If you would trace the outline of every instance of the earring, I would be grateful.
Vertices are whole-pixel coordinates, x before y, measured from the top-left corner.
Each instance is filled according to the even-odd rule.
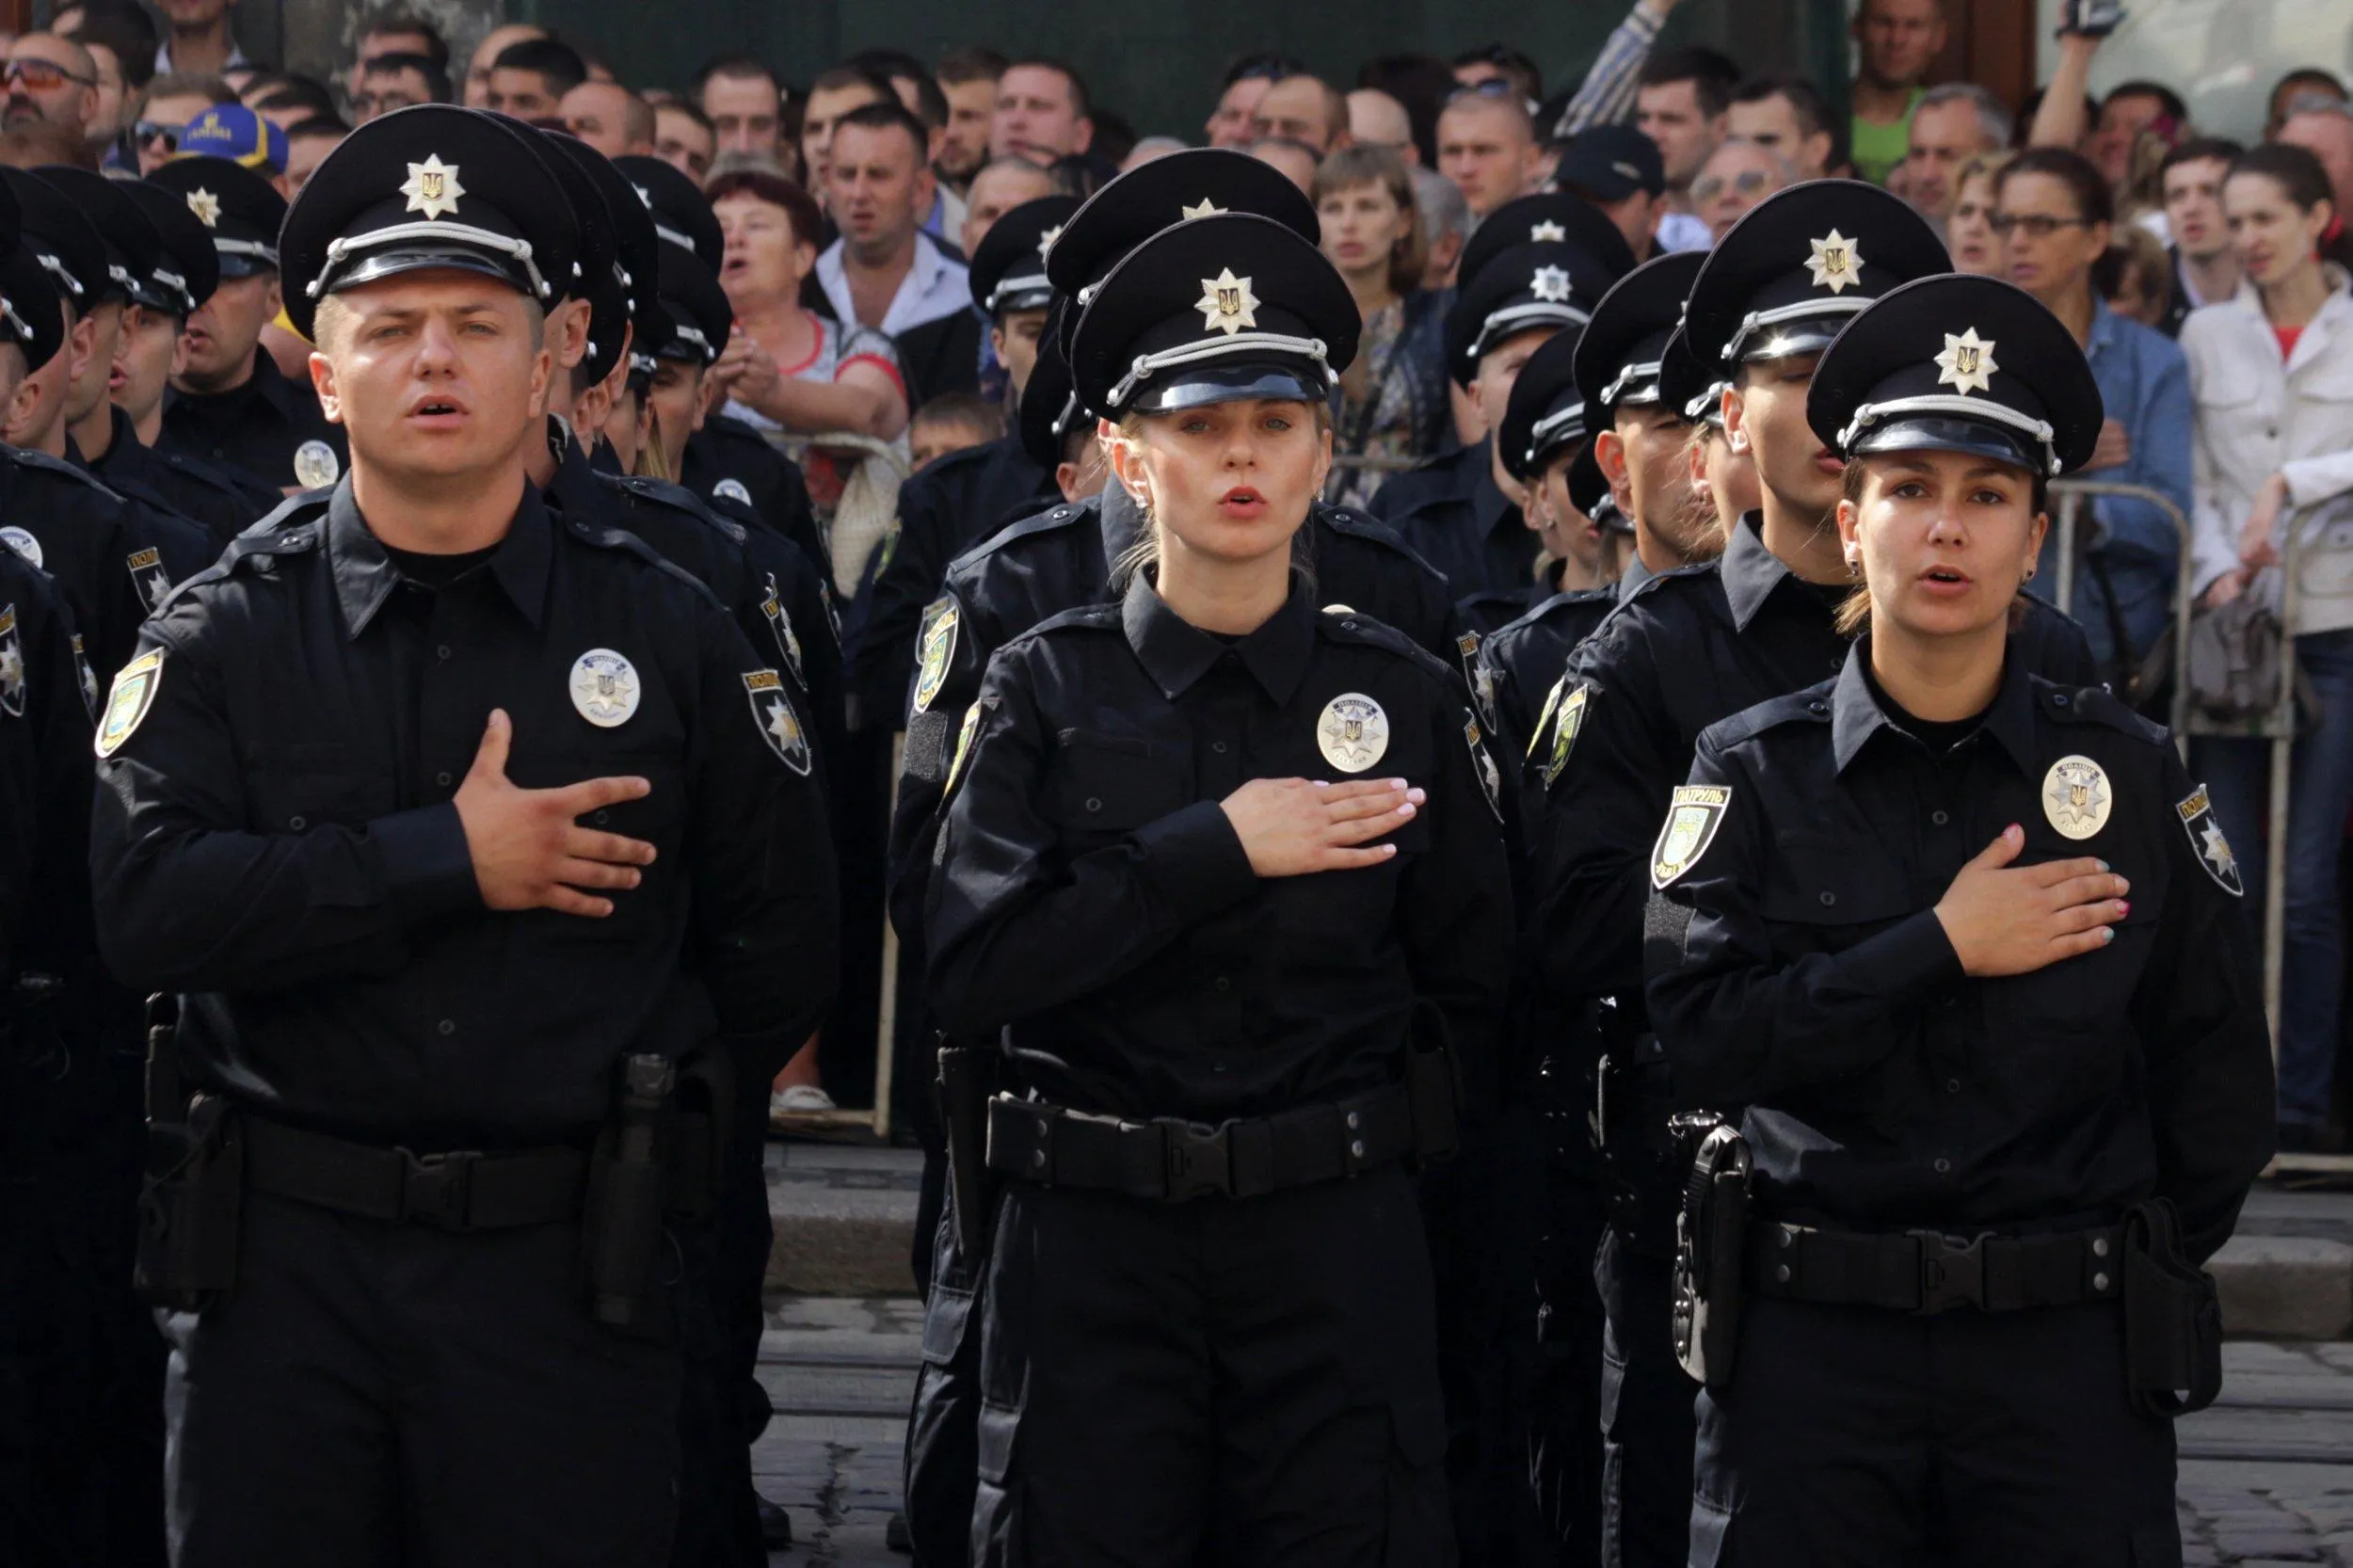
[[[2039,572],[2039,565],[2030,564],[2025,569],[2023,581],[2027,582],[2033,581]]]
[[[1849,557],[1846,561],[1847,569],[1850,579],[1859,579],[1861,574],[1860,563],[1858,558]]]

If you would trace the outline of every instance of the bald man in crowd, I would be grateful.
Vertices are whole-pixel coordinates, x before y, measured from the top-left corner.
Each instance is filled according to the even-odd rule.
[[[1413,137],[1411,117],[1402,103],[1388,93],[1376,88],[1358,88],[1345,95],[1351,142],[1385,146],[1397,152],[1409,168],[1420,166],[1420,152]]]
[[[626,154],[651,155],[655,150],[655,117],[652,107],[635,93],[613,82],[586,81],[569,89],[560,101],[558,112],[569,133],[609,158]]]

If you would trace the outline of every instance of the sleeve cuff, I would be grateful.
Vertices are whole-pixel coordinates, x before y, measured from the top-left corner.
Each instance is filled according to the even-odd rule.
[[[1965,978],[1960,957],[1932,909],[1922,911],[1849,951],[1845,957],[1862,972],[1874,976],[1880,983],[1874,987],[1897,1003],[1912,1003],[1958,984]]]
[[[480,894],[464,829],[454,803],[443,803],[378,818],[369,825],[369,837],[377,853],[389,899],[396,918],[406,924],[440,914],[481,908]]]
[[[1143,854],[1143,871],[1182,922],[1212,913],[1251,893],[1258,881],[1229,819],[1217,802],[1203,800],[1139,828],[1134,837]]]

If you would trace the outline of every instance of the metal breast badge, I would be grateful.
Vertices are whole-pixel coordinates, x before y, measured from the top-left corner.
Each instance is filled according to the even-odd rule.
[[[1322,755],[1332,766],[1342,773],[1361,773],[1376,765],[1385,753],[1389,736],[1388,719],[1379,703],[1367,695],[1348,692],[1333,698],[1324,706],[1317,724],[1317,740]]]
[[[2082,755],[2070,755],[2051,765],[2042,782],[2041,796],[2046,819],[2057,832],[2073,840],[2083,840],[2095,835],[2107,824],[2114,806],[2109,778],[2098,762]]]
[[[593,648],[581,654],[571,668],[568,684],[572,703],[582,717],[599,728],[615,728],[626,722],[637,711],[641,698],[640,677],[627,657],[608,648]]]

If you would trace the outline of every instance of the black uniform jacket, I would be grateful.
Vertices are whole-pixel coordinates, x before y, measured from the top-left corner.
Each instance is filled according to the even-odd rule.
[[[1671,875],[1694,836],[1713,835],[1657,895],[1648,920],[1649,1012],[1686,1102],[1744,1109],[1761,1209],[1859,1228],[1964,1230],[2060,1221],[2111,1223],[2121,1207],[2157,1193],[2175,1201],[2194,1256],[2202,1261],[2227,1236],[2249,1185],[2273,1151],[2273,1081],[2258,968],[2229,849],[2167,735],[2098,688],[2067,688],[2034,678],[2015,656],[1978,729],[1940,756],[1892,721],[1865,677],[1865,643],[1834,680],[1753,708],[1701,736],[1690,785],[1724,792],[1721,807],[1677,803],[1690,818],[1658,869]],[[2025,830],[2019,866],[2093,856],[2128,879],[2130,912],[2110,945],[2021,976],[1968,980],[1933,908],[1961,868],[2011,823]],[[2102,776],[2086,798],[2108,814],[2089,837],[2063,837],[2053,822],[2095,822],[2064,799],[2087,758]]]
[[[152,492],[175,511],[205,526],[217,545],[224,545],[247,526],[275,509],[283,498],[282,490],[168,448],[151,448],[141,443],[126,411],[113,408],[111,439],[105,453],[92,460],[74,448],[68,456],[108,487],[126,492],[135,486]]]
[[[1833,625],[1835,597],[1798,579],[1764,546],[1753,513],[1732,536],[1719,561],[1657,574],[1612,612],[1573,657],[1561,705],[1575,710],[1574,734],[1551,741],[1547,764],[1556,768],[1542,815],[1542,838],[1530,845],[1539,888],[1536,938],[1548,985],[1566,996],[1638,998],[1641,983],[1641,935],[1649,851],[1673,789],[1686,779],[1700,731],[1757,703],[1811,686],[1837,673],[1850,643]],[[2042,600],[2021,595],[2027,609],[2011,647],[2029,671],[2072,686],[2098,680],[2081,628]]]
[[[70,612],[52,580],[8,550],[0,549],[0,984],[11,984],[20,968],[63,973],[90,948],[86,850],[90,794],[90,696]]]
[[[829,577],[832,569],[824,536],[817,523],[801,468],[753,426],[737,418],[713,412],[687,441],[679,482],[708,501],[732,501],[746,508],[767,529],[791,540]]]
[[[1278,615],[1233,645],[1183,622],[1141,574],[1122,600],[1062,614],[999,650],[984,681],[964,775],[949,799],[928,925],[935,1008],[951,1034],[984,1038],[1001,1029],[1025,1081],[1057,1103],[1133,1117],[1170,1115],[1211,1123],[1343,1096],[1392,1079],[1419,998],[1442,1014],[1476,1095],[1488,1079],[1511,967],[1512,920],[1491,763],[1450,670],[1389,628],[1353,615],[1321,610],[1302,579]],[[1428,791],[1428,805],[1393,837],[1399,854],[1369,869],[1260,880],[1219,803],[1252,778],[1405,778]],[[1324,755],[1326,731],[1371,736],[1376,704],[1386,744],[1350,773]]]
[[[252,374],[238,387],[217,393],[167,392],[157,446],[238,472],[243,478],[281,493],[305,483],[296,469],[296,454],[306,441],[324,441],[335,454],[339,468],[348,463],[347,440],[342,426],[327,422],[312,385],[287,379],[266,349],[256,348]]]
[[[1483,592],[1523,592],[1530,584],[1540,550],[1539,537],[1494,480],[1489,440],[1434,457],[1389,481],[1374,496],[1369,510],[1448,578],[1457,598]]]
[[[196,1076],[248,1104],[327,1129],[424,1148],[577,1140],[603,1118],[624,1053],[680,1050],[711,1038],[799,1040],[828,1003],[836,979],[835,870],[824,813],[785,685],[707,591],[628,534],[553,514],[530,488],[490,560],[437,592],[407,580],[358,513],[347,480],[242,536],[146,626],[141,647],[159,658],[145,710],[101,764],[92,856],[102,951],[126,982],[192,994],[180,1038]],[[621,774],[648,778],[651,794],[594,813],[585,824],[651,840],[659,856],[606,920],[484,908],[454,799],[495,706],[513,718],[510,780],[532,789]],[[110,697],[109,726],[133,715],[135,668]]]

